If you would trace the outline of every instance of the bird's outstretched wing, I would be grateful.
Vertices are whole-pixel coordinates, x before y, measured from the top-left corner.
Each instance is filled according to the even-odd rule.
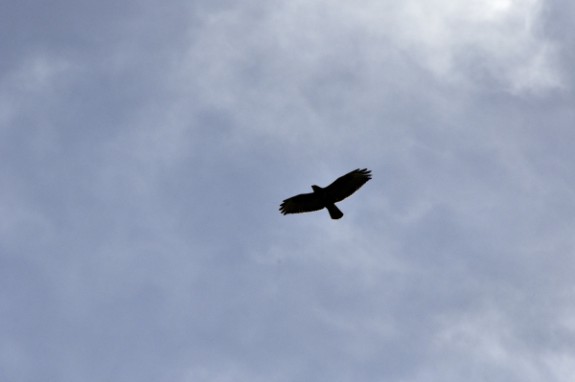
[[[369,180],[371,179],[371,171],[367,169],[357,169],[346,174],[340,177],[324,189],[326,193],[329,197],[329,199],[335,203],[340,201],[350,196]]]
[[[284,200],[280,206],[280,212],[285,215],[285,214],[298,213],[308,212],[320,210],[325,207],[324,203],[316,194],[312,193],[306,193],[297,195]]]

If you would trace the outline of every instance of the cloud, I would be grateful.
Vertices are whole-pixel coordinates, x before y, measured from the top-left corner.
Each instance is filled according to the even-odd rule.
[[[462,380],[569,381],[574,350],[572,289],[573,245],[572,105],[570,20],[552,4],[533,0],[450,2],[443,1],[365,2],[356,3],[311,1],[171,3],[161,7],[148,3],[88,4],[59,2],[60,8],[42,9],[13,4],[17,45],[0,38],[8,54],[1,65],[0,213],[0,298],[7,319],[0,327],[0,367],[11,379],[103,380],[226,380],[458,381]],[[357,167],[369,167],[375,176],[357,195],[340,203],[346,218],[334,223],[324,212],[282,217],[277,210],[282,199],[333,179]]]

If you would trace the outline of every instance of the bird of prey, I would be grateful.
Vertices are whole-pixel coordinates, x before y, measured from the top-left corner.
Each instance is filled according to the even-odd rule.
[[[316,211],[326,207],[332,219],[340,219],[344,214],[336,207],[335,203],[343,200],[351,195],[369,180],[371,179],[371,171],[367,169],[356,169],[340,177],[328,186],[324,188],[312,184],[313,193],[300,194],[284,200],[281,205],[279,210],[284,215],[289,214]]]

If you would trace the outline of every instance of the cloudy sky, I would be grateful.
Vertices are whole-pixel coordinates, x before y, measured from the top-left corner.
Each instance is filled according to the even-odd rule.
[[[352,2],[319,0],[169,0],[162,2],[123,0],[3,0],[0,12],[0,369],[2,380],[20,382],[284,382],[301,381],[324,382],[571,382],[575,372],[575,74],[575,4],[570,0],[361,0]],[[331,221],[326,211],[282,217],[277,209],[284,198],[322,186],[358,166],[372,169],[373,179],[339,206],[346,216]]]

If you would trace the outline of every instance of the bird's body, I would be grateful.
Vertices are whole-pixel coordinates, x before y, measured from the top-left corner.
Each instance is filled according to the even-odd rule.
[[[324,188],[314,185],[312,185],[313,193],[300,194],[284,200],[280,207],[280,213],[285,214],[299,213],[315,211],[325,208],[327,209],[332,219],[339,219],[344,215],[334,204],[350,196],[371,178],[371,171],[366,169],[357,169],[340,177],[328,186]]]

